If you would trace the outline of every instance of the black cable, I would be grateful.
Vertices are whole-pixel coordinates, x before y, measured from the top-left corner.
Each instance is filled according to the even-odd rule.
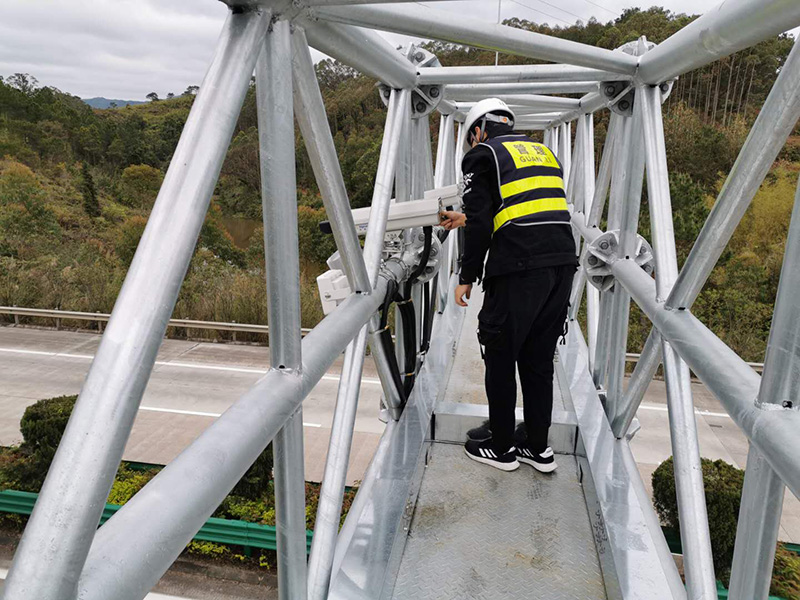
[[[420,257],[420,262],[411,274],[409,278],[408,288],[408,293],[410,294],[411,287],[424,272],[430,257],[432,242],[433,226],[423,227],[424,237],[424,244],[422,253]]]

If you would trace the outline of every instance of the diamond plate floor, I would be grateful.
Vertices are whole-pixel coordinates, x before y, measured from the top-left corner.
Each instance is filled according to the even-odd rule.
[[[435,444],[424,478],[392,598],[396,600],[536,600],[607,600],[582,490],[577,479],[575,457],[558,455],[559,469],[552,475],[544,475],[523,464],[516,472],[508,473],[469,460],[459,445]]]

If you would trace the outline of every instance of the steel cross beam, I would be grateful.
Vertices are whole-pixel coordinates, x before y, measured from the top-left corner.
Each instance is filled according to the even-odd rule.
[[[5,586],[4,597],[22,600],[74,600],[78,580],[148,380],[186,272],[217,180],[269,21],[269,11],[253,10],[228,15],[210,66],[196,98],[94,360],[13,561]]]
[[[352,6],[340,8],[328,7],[312,9],[313,14],[327,20],[427,38],[431,38],[540,59],[605,70],[626,75],[634,75],[637,65],[637,59],[629,55],[501,25],[493,24],[461,15],[456,19],[449,13],[431,8],[421,12],[418,6]]]

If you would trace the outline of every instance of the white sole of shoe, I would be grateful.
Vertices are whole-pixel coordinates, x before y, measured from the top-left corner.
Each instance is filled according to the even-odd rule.
[[[518,457],[517,461],[530,465],[538,471],[544,473],[550,473],[556,470],[558,465],[555,461],[551,463],[539,463],[527,458]]]
[[[490,459],[476,456],[468,452],[465,446],[464,450],[466,455],[473,460],[480,463],[485,464],[504,471],[513,471],[519,468],[519,462],[515,460],[513,463],[504,463]]]

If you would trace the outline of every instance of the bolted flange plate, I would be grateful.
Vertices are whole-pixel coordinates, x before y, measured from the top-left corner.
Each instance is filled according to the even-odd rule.
[[[587,246],[587,251],[582,259],[588,282],[601,291],[606,291],[613,287],[615,281],[611,268],[614,262],[620,259],[619,252],[619,230],[611,230],[601,235]],[[633,260],[648,274],[652,274],[654,269],[654,258],[651,246],[641,235],[637,235],[637,243]]]

